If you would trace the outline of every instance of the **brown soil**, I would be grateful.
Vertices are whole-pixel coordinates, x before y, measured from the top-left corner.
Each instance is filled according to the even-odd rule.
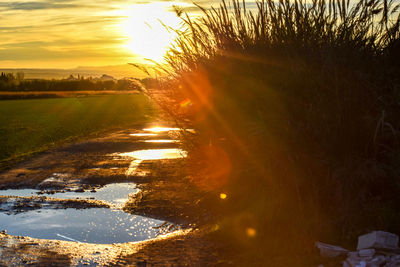
[[[128,200],[124,207],[125,212],[135,213],[168,220],[180,224],[193,226],[203,226],[215,220],[217,216],[220,202],[219,195],[210,194],[198,189],[194,184],[190,182],[187,176],[185,175],[186,171],[184,160],[164,160],[162,161],[150,161],[141,165],[141,171],[146,172],[150,172],[151,176],[138,176],[134,177],[134,181],[140,190],[140,192]]]

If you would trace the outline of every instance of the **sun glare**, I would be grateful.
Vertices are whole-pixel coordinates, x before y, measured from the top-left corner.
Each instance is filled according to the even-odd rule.
[[[135,5],[127,9],[125,14],[126,18],[121,25],[123,32],[127,38],[127,42],[125,46],[134,54],[157,62],[161,61],[168,48],[176,36],[175,32],[166,28],[167,26],[178,30],[181,20],[174,12],[170,3],[159,3],[141,4]]]

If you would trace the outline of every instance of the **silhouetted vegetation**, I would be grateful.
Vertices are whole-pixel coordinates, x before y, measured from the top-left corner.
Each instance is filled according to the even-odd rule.
[[[117,80],[112,78],[111,76],[105,75],[99,78],[93,78],[75,77],[71,75],[66,79],[56,80],[34,79],[30,79],[24,80],[24,76],[22,72],[15,73],[1,73],[0,78],[0,91],[96,91],[113,90],[117,91],[130,90],[141,90],[142,86],[139,79],[121,79]]]
[[[160,101],[165,110],[184,126],[196,128],[197,135],[184,143],[190,148],[189,165],[200,175],[193,175],[192,180],[205,190],[216,193],[225,192],[225,217],[219,221],[224,238],[249,247],[259,259],[267,254],[259,252],[269,249],[269,255],[286,250],[292,254],[292,248],[310,249],[314,240],[354,242],[357,235],[371,229],[382,229],[399,233],[400,217],[400,145],[399,141],[400,119],[400,20],[398,8],[393,1],[373,0],[359,2],[314,0],[310,2],[282,0],[278,1],[258,1],[256,11],[250,12],[243,3],[235,1],[229,6],[223,1],[218,9],[203,10],[203,17],[193,21],[188,15],[181,17],[186,25],[166,59],[169,64],[164,70],[168,75],[160,81],[165,98]]]

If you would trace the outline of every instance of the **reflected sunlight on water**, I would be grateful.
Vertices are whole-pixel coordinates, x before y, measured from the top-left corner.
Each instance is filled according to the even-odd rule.
[[[118,154],[119,156],[126,157],[132,157],[139,160],[155,160],[168,159],[172,159],[183,158],[187,156],[187,152],[181,149],[175,148],[172,148],[168,149],[156,149],[138,150],[131,152],[122,153]]]
[[[162,127],[153,127],[151,128],[147,128],[143,129],[144,131],[155,132],[155,133],[162,132],[175,131],[179,131],[182,129],[178,128]]]
[[[144,160],[153,160],[172,159],[183,158],[187,156],[187,152],[181,149],[175,148],[172,148],[168,149],[157,149],[139,150],[131,152],[121,153],[118,154],[119,156],[124,157],[129,157],[136,158],[130,164],[125,174],[128,176],[134,174],[136,170],[140,163]]]
[[[153,133],[133,133],[135,134],[130,134],[130,136],[136,136],[140,137],[151,136],[157,136],[157,134]]]
[[[180,141],[176,140],[164,139],[161,139],[157,140],[146,140],[143,142],[150,143],[176,143]]]
[[[0,213],[1,229],[7,229],[7,232],[12,235],[20,235],[46,239],[53,239],[82,242],[102,244],[119,243],[136,241],[140,241],[157,237],[158,235],[168,233],[168,229],[158,227],[165,224],[169,227],[172,224],[166,224],[164,221],[126,213],[120,210],[113,210],[105,208],[94,208],[81,210],[68,208],[69,209],[44,209],[22,213],[9,215],[5,213]],[[178,226],[173,229],[179,229]]]
[[[45,196],[54,198],[69,199],[74,199],[79,198],[83,199],[88,198],[86,199],[92,198],[98,200],[104,201],[113,205],[117,206],[121,206],[127,201],[130,194],[135,194],[139,191],[136,187],[136,183],[111,183],[99,188],[95,192],[89,190],[82,192],[60,192],[49,194],[36,189],[14,189],[0,190],[0,195],[4,196],[8,196],[27,197],[34,196],[40,193],[41,196]]]

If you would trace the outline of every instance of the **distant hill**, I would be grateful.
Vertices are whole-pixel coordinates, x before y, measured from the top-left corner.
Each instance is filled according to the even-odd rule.
[[[25,79],[39,78],[44,79],[59,79],[68,78],[72,74],[73,76],[96,77],[101,77],[104,73],[118,79],[126,77],[144,78],[147,77],[145,73],[131,65],[125,64],[127,65],[100,66],[96,67],[87,66],[83,66],[71,69],[45,69],[23,68],[0,68],[0,72],[10,73],[23,72]]]

